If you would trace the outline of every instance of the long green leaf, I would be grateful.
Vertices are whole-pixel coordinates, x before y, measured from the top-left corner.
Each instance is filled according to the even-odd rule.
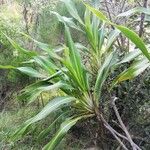
[[[141,54],[141,51],[135,50],[133,51],[128,53],[123,57],[124,58],[115,65],[118,65],[124,63],[129,62],[136,58],[137,57]]]
[[[81,116],[73,119],[69,118],[64,122],[61,124],[60,128],[53,138],[52,139],[43,149],[44,150],[54,150],[56,147],[67,133],[70,129],[70,128],[76,124],[77,122],[78,121],[84,118],[90,117],[92,115],[83,115],[85,116]]]
[[[81,88],[82,86],[82,90],[86,90],[88,89],[86,76],[84,76],[84,70],[81,60],[80,55],[78,51],[75,46],[73,41],[68,27],[66,26],[65,25],[65,30],[66,38],[67,46],[69,49],[69,54],[72,71],[72,75],[73,73],[76,78]]]
[[[110,22],[106,16],[101,12],[93,7],[85,3],[84,4],[92,13],[93,11],[93,15],[94,14],[99,18],[104,21],[109,22]]]
[[[132,79],[140,74],[146,69],[150,66],[150,61],[149,63],[147,59],[143,59],[141,60],[137,60],[139,61],[135,63],[130,67],[126,70],[124,71],[120,74],[118,76],[113,82],[111,88],[117,84],[123,81]]]
[[[10,65],[4,66],[6,65],[0,65],[0,69],[16,69],[16,67]]]
[[[106,51],[109,50],[109,49],[115,41],[119,35],[120,33],[120,31],[118,30],[113,30],[108,37],[107,41],[106,50]]]
[[[5,34],[4,33],[5,36],[12,45],[16,50],[25,54],[26,54],[31,57],[33,56],[37,56],[37,52],[35,51],[28,50],[23,48],[17,43],[10,38]]]
[[[146,57],[150,60],[150,55],[147,48],[146,48],[145,44],[142,40],[135,32],[131,30],[126,27],[123,26],[115,25],[116,28],[120,30],[123,34],[135,44],[137,48],[139,48]]]
[[[105,60],[103,64],[99,70],[95,85],[94,92],[94,94],[96,101],[98,107],[99,103],[101,93],[102,87],[105,81],[109,74],[109,72],[111,68],[117,61],[116,56],[114,52],[113,52],[109,54]]]
[[[56,12],[51,11],[51,13],[57,16],[58,20],[64,24],[65,24],[72,28],[80,31],[84,33],[84,31],[78,26],[74,23],[72,18],[68,18],[64,16],[62,16]]]
[[[118,15],[117,17],[122,17],[126,16],[124,17],[130,16],[136,13],[144,13],[148,15],[150,15],[150,9],[148,8],[140,7],[136,7],[134,8],[129,10]]]
[[[51,62],[53,61],[49,60],[51,59],[43,56],[37,56],[39,57],[34,57],[35,62],[41,66],[42,68],[43,69],[49,73],[51,75],[55,73],[56,71],[57,69],[58,71],[58,67],[53,63]]]
[[[57,114],[57,116],[54,120],[50,125],[49,127],[45,129],[38,135],[37,140],[39,141],[45,137],[47,136],[54,126],[59,120],[62,120],[62,118],[69,116],[70,111],[66,111],[68,112],[65,112],[58,116]]]
[[[94,52],[96,52],[96,49],[93,41],[94,41],[92,30],[91,17],[91,13],[87,8],[84,15],[85,27],[86,35],[91,46]]]
[[[40,42],[34,39],[30,36],[24,33],[20,33],[29,39],[35,42],[38,47],[48,53],[51,57],[59,60],[59,61],[63,59],[58,55],[56,54],[54,50],[50,47],[50,45]]]
[[[69,88],[69,89],[73,88],[68,85],[60,81],[56,83],[52,84],[51,84],[46,81],[41,81],[39,82],[38,82],[29,86],[28,87],[24,89],[24,91],[19,97],[19,99],[24,100],[26,100],[27,98],[28,104],[29,104],[36,100],[39,95],[43,92],[54,90],[56,90],[62,88],[66,89]]]
[[[9,65],[6,66],[0,65],[0,69],[16,69],[25,74],[32,77],[40,78],[44,78],[47,76],[45,76],[34,69],[30,67],[17,67]]]
[[[24,73],[32,77],[41,78],[45,78],[45,76],[34,69],[30,67],[18,67],[17,69],[23,73]]]
[[[30,126],[32,124],[43,119],[49,115],[51,113],[56,111],[62,106],[65,104],[71,103],[72,102],[76,100],[74,97],[65,96],[63,97],[57,97],[50,101],[35,117],[31,118],[24,123],[14,134],[12,138],[13,140],[14,138],[14,140],[19,138],[20,136],[26,134],[24,133],[28,131],[27,130]]]
[[[68,103],[72,102],[76,100],[76,98],[68,96],[63,96],[65,97],[57,97],[52,100],[50,100],[50,102],[43,108],[41,112],[40,112],[34,117],[26,121],[26,122],[28,125],[36,122],[46,117],[51,113],[55,111],[61,106]]]
[[[78,13],[74,4],[72,0],[62,0],[60,1],[64,2],[65,5],[69,13],[77,20],[78,20],[80,24],[84,25],[84,24]]]
[[[129,29],[126,27],[119,25],[117,25],[111,22],[107,19],[103,13],[98,10],[97,10],[94,8],[86,4],[85,5],[86,7],[96,15],[99,19],[104,21],[108,23],[109,24],[113,25],[114,26],[119,30],[129,39],[135,44],[137,48],[139,48],[142,52],[148,59],[149,61],[150,59],[150,55],[144,43],[140,37],[133,31]]]

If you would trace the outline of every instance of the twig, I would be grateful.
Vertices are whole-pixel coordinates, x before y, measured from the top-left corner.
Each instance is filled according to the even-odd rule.
[[[142,6],[138,0],[137,1],[138,4],[141,8]]]
[[[129,133],[122,120],[119,113],[117,108],[115,104],[115,100],[118,98],[114,97],[111,102],[112,102],[112,105],[117,118],[120,124],[128,139],[133,149],[134,150],[138,150],[136,149],[141,150],[133,141]]]
[[[103,122],[105,127],[109,130],[119,143],[125,150],[129,150],[128,149],[121,140],[116,134],[117,130],[116,132],[113,131],[115,131],[107,122],[101,114],[101,119]],[[120,134],[119,133],[119,135],[120,135]]]
[[[105,6],[107,10],[108,15],[110,20],[112,21],[112,18],[107,4],[108,3],[107,0],[103,1],[105,2]]]
[[[112,18],[110,13],[109,8],[107,4],[108,3],[107,0],[103,1],[105,2],[105,6],[109,17],[110,21],[112,21]],[[117,42],[120,48],[121,48],[121,45],[119,39],[117,37]],[[114,29],[114,28],[111,24],[112,29]]]
[[[122,13],[123,10],[125,5],[126,0],[124,0],[122,4],[122,6],[119,13]]]
[[[144,26],[145,14],[143,13],[141,13],[141,19],[139,33],[139,37],[142,37],[144,30]],[[146,8],[147,8],[148,0],[144,0],[143,7]]]

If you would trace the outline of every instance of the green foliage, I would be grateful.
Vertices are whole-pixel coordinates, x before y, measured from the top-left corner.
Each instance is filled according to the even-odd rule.
[[[129,16],[133,15],[133,14],[137,13],[141,12],[139,13],[144,13],[148,15],[150,15],[150,12],[148,8],[138,7],[131,9],[130,10],[125,12],[118,15],[118,17]]]
[[[117,25],[109,21],[104,15],[104,14],[97,10],[86,4],[85,4],[87,8],[95,14],[99,19],[104,21],[109,24],[115,26],[118,30],[122,31],[120,32],[122,33],[136,45],[137,47],[138,48],[142,51],[145,56],[150,60],[150,56],[149,52],[141,38],[133,31],[123,26]]]
[[[75,19],[74,23],[72,19],[65,17],[53,12],[64,25],[65,33],[65,44],[61,47],[61,51],[52,48],[47,44],[41,43],[26,35],[29,39],[34,41],[37,46],[41,49],[41,52],[37,52],[36,55],[30,55],[29,64],[33,62],[36,67],[34,69],[30,67],[14,67],[22,72],[38,79],[38,81],[24,89],[19,99],[27,99],[30,104],[43,92],[47,92],[58,88],[63,94],[63,96],[57,97],[49,101],[47,105],[35,116],[25,122],[15,133],[11,139],[17,139],[28,132],[28,128],[33,126],[37,122],[45,118],[52,113],[62,110],[64,112],[68,111],[70,116],[66,116],[55,135],[51,140],[44,148],[46,150],[52,150],[57,146],[68,131],[78,121],[82,119],[97,116],[102,105],[102,89],[108,78],[120,64],[133,61],[135,62],[127,69],[120,74],[111,82],[109,86],[115,85],[123,81],[136,77],[149,67],[150,63],[150,55],[144,43],[135,32],[123,26],[117,25],[109,21],[104,14],[93,7],[85,4],[87,8],[85,11],[84,18],[81,18],[75,6],[71,0],[63,1],[71,16]],[[116,39],[120,32],[123,34],[136,45],[139,50],[136,54],[129,53],[121,59],[117,55],[117,47],[113,44],[116,43]],[[82,32],[89,44],[86,49],[80,42],[80,46],[74,43],[69,27],[76,29]],[[28,54],[31,52],[22,48],[16,43],[12,39],[8,38],[9,40],[16,50],[22,49],[22,53]],[[117,29],[107,32],[106,24],[112,25]],[[83,56],[89,56],[88,64],[84,63]],[[1,66],[2,68],[14,68],[11,66]],[[47,129],[44,129],[41,133],[47,133]],[[84,54],[85,48],[87,55]],[[55,118],[53,122],[56,122]]]
[[[27,149],[33,147],[33,139],[31,142],[31,140],[29,141],[27,137],[25,140],[25,138],[20,141],[19,143],[15,143],[11,141],[10,140],[11,135],[13,132],[13,131],[17,129],[20,124],[21,124],[27,119],[31,117],[37,113],[37,108],[33,107],[23,108],[19,108],[15,103],[17,103],[13,101],[13,106],[17,106],[14,108],[17,109],[10,112],[8,111],[4,111],[0,113],[0,149],[16,149],[16,146],[19,149]],[[11,106],[6,106],[9,107]],[[28,142],[28,147],[27,145]],[[10,105],[12,105],[11,103]]]

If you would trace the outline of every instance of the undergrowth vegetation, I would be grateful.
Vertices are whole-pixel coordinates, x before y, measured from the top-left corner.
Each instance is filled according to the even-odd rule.
[[[17,94],[18,106],[11,112],[1,112],[1,123],[0,125],[2,138],[1,146],[3,149],[7,148],[15,148],[18,144],[25,146],[20,149],[41,149],[45,150],[62,149],[73,149],[74,146],[78,149],[86,148],[92,146],[106,150],[109,149],[127,149],[139,150],[148,148],[149,128],[148,122],[149,108],[149,77],[150,57],[149,44],[147,38],[142,38],[144,31],[144,18],[150,15],[145,2],[143,7],[136,7],[118,15],[115,20],[111,16],[107,2],[108,1],[104,1],[108,16],[104,14],[101,10],[102,5],[97,0],[87,3],[87,2],[67,0],[61,0],[61,2],[56,2],[55,7],[62,5],[65,11],[60,10],[56,12],[54,8],[50,12],[49,7],[36,11],[36,24],[32,24],[27,17],[27,8],[31,7],[31,3],[23,3],[25,14],[24,13],[25,31],[17,33],[22,40],[29,43],[27,46],[23,43],[12,37],[2,30],[1,35],[7,45],[11,45],[11,49],[15,49],[16,55],[15,63],[4,63],[0,65],[0,69],[11,70],[20,73],[22,78],[26,77],[28,82],[25,81],[21,89]],[[131,16],[138,12],[141,13],[140,29],[139,34],[125,26],[118,24],[118,18],[126,16]],[[50,25],[55,28],[49,29],[47,18],[51,18],[55,20]],[[36,35],[29,30],[31,23],[36,29]],[[52,36],[44,36],[50,32]],[[40,6],[35,1],[34,6]],[[139,132],[137,131],[139,127],[143,129]],[[145,121],[140,118],[144,115]],[[122,6],[125,7],[125,0]],[[89,140],[84,140],[89,136]],[[55,31],[54,35],[51,30]]]

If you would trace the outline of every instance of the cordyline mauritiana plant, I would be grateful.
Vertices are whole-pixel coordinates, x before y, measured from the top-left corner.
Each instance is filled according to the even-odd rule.
[[[39,42],[24,34],[27,37],[33,40],[39,48],[43,50],[40,54],[35,51],[29,51],[21,47],[11,39],[7,37],[11,44],[18,50],[29,55],[30,59],[27,63],[34,63],[41,68],[37,70],[30,67],[1,66],[1,68],[11,69],[16,69],[24,73],[33,77],[38,78],[38,81],[28,86],[24,89],[19,97],[21,99],[27,100],[28,103],[33,103],[41,93],[56,89],[60,89],[64,94],[49,101],[47,105],[35,116],[26,121],[19,130],[16,131],[12,138],[17,139],[22,135],[26,134],[30,126],[39,121],[45,118],[50,114],[59,110],[65,107],[63,114],[56,118],[52,124],[58,121],[62,116],[66,118],[54,136],[47,145],[44,146],[43,150],[52,150],[58,145],[70,128],[76,124],[80,120],[95,116],[100,124],[101,130],[108,129],[114,137],[124,149],[128,149],[124,141],[129,142],[131,150],[141,150],[133,141],[127,129],[122,121],[115,104],[115,98],[112,98],[111,102],[119,124],[124,132],[124,134],[119,133],[114,129],[110,125],[105,118],[101,106],[102,99],[101,98],[102,87],[105,85],[107,77],[121,64],[132,61],[133,63],[130,67],[117,76],[112,82],[109,89],[111,89],[117,84],[121,82],[135,77],[149,67],[150,55],[145,45],[136,33],[123,26],[117,25],[109,21],[99,10],[84,3],[86,9],[84,15],[83,19],[79,16],[74,4],[71,0],[63,0],[64,3],[73,19],[62,16],[55,12],[51,12],[59,18],[59,21],[63,23],[65,31],[65,43],[60,49],[52,49],[49,45]],[[127,53],[124,58],[120,59],[117,54],[117,50],[114,44],[120,32],[128,38],[135,44],[137,49],[132,52]],[[81,43],[73,43],[69,27],[75,29],[86,37],[88,42],[88,47],[84,47]],[[52,125],[42,131],[38,138],[49,134]],[[109,33],[106,32],[106,24],[113,26],[114,30]],[[88,56],[88,59],[83,59],[84,55]],[[76,23],[72,22],[76,19]],[[86,60],[86,63],[82,63]]]

